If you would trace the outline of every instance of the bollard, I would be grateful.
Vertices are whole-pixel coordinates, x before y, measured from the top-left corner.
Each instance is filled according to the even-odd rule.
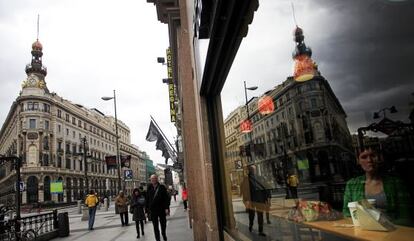
[[[108,198],[104,198],[104,211],[108,211],[108,205],[109,207],[108,202]]]
[[[82,212],[82,204],[81,206],[82,201],[80,200],[77,201],[78,214],[81,214]]]
[[[85,221],[89,219],[89,212],[88,207],[84,206],[82,206],[82,214],[81,221]]]

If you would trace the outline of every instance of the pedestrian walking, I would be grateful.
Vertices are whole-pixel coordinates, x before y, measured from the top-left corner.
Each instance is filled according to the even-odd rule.
[[[263,231],[263,214],[267,209],[268,204],[269,200],[269,194],[264,184],[264,179],[256,175],[256,166],[252,165],[248,167],[248,175],[244,177],[244,178],[241,184],[241,191],[244,204],[249,216],[249,231],[252,232],[255,215],[257,213],[258,226],[259,236],[267,236]]]
[[[187,211],[187,207],[188,197],[187,189],[184,184],[182,191],[182,198],[184,207],[184,211]]]
[[[145,235],[144,230],[144,220],[146,219],[145,214],[146,197],[140,192],[138,188],[135,188],[133,191],[130,209],[130,211],[133,215],[133,221],[135,221],[136,226],[137,238],[140,238],[140,230],[142,235]],[[140,224],[141,226],[141,231],[140,228]]]
[[[88,208],[89,217],[88,218],[88,228],[89,230],[93,230],[94,221],[95,221],[96,208],[98,203],[98,199],[93,190],[91,190],[87,196],[85,200],[85,204]]]
[[[140,193],[146,198],[147,197],[147,193],[143,186],[141,186],[138,188]],[[145,216],[144,222],[146,225],[147,221],[147,218],[150,219],[150,217]],[[146,201],[147,203],[147,200]]]
[[[295,174],[290,174],[287,180],[287,183],[291,198],[298,198],[297,189],[297,188],[299,184],[299,180]]]
[[[116,197],[115,204],[118,208],[118,211],[120,215],[121,221],[122,226],[128,226],[128,219],[129,221],[128,214],[128,200],[123,191],[120,191],[118,196]]]
[[[161,232],[164,241],[167,241],[166,228],[166,216],[169,215],[169,206],[170,198],[167,192],[166,187],[158,182],[158,176],[154,174],[150,177],[151,182],[147,188],[147,198],[146,209],[150,216],[153,224],[156,241],[160,241],[160,236],[159,223],[161,227]]]
[[[178,192],[174,187],[173,189],[173,195],[175,203],[177,200],[176,201],[176,197],[178,193]]]

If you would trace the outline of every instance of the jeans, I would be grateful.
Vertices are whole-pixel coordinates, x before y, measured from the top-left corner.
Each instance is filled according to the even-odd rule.
[[[163,237],[164,241],[167,241],[166,230],[166,214],[164,213],[155,213],[151,212],[151,217],[154,229],[154,233],[155,235],[156,241],[160,241],[160,233],[158,221],[160,223],[161,227],[161,233]]]
[[[187,200],[183,200],[184,208],[184,210],[187,210]]]
[[[88,226],[89,230],[93,229],[94,221],[95,221],[96,207],[89,207],[88,209],[89,213]]]
[[[120,216],[122,225],[128,225],[129,218],[128,217],[128,212],[122,212],[124,213],[120,213]]]

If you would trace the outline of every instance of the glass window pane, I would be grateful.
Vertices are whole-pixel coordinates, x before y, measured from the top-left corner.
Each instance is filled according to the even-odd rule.
[[[414,154],[414,134],[412,130],[414,121],[414,85],[411,67],[413,54],[414,30],[409,23],[414,22],[414,4],[409,1],[391,1],[383,0],[361,1],[356,0],[346,1],[294,1],[297,26],[293,22],[291,1],[278,1],[262,0],[246,35],[242,41],[220,96],[222,101],[225,157],[223,161],[224,173],[223,189],[229,201],[224,204],[229,212],[226,216],[226,230],[243,240],[284,240],[340,240],[334,228],[330,233],[312,229],[305,223],[299,226],[287,220],[288,214],[296,204],[297,198],[321,202],[314,204],[301,202],[313,216],[300,215],[296,218],[309,219],[316,218],[317,208],[329,203],[328,212],[339,220],[326,224],[332,226],[334,222],[352,224],[348,203],[364,199],[376,199],[375,207],[386,215],[394,224],[413,225],[413,211],[414,181],[412,173]],[[264,111],[264,95],[270,96],[274,104],[274,111]],[[248,117],[252,122],[252,127],[241,130],[240,122]],[[260,232],[267,235],[267,239],[260,236]],[[371,186],[373,179],[377,186]],[[391,183],[399,183],[391,188]]]

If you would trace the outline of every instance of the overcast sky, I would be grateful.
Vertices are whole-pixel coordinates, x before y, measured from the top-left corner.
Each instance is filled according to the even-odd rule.
[[[165,55],[165,51],[168,46],[168,30],[166,25],[158,22],[155,6],[142,0],[124,0],[120,1],[98,0],[20,0],[16,1],[0,0],[0,123],[3,124],[11,105],[21,91],[21,83],[26,78],[25,65],[31,61],[31,45],[36,39],[36,28],[37,14],[40,14],[40,41],[43,45],[43,63],[48,69],[46,80],[49,90],[56,93],[64,98],[91,108],[95,107],[109,115],[114,115],[113,102],[102,101],[100,96],[111,95],[116,88],[117,96],[118,117],[131,128],[132,142],[148,153],[155,162],[164,162],[160,151],[155,151],[155,144],[145,141],[151,115],[155,118],[170,140],[173,141],[174,127],[169,121],[169,103],[167,86],[161,82],[167,75],[166,67],[157,63],[156,58]]]
[[[414,82],[413,60],[414,52],[414,1],[402,1],[374,0],[277,0],[262,0],[250,26],[248,35],[243,41],[228,78],[222,94],[225,116],[238,105],[244,104],[244,96],[243,81],[246,81],[248,86],[259,86],[258,90],[249,92],[249,97],[258,96],[284,81],[293,71],[292,51],[294,50],[293,31],[295,27],[290,3],[294,1],[297,23],[304,31],[305,43],[313,49],[313,59],[318,65],[322,75],[327,79],[348,115],[347,121],[351,132],[355,132],[358,127],[372,123],[373,112],[385,107],[396,106],[399,112],[388,117],[397,119],[406,120],[410,109],[408,103],[413,102]]]
[[[31,44],[35,41],[37,14],[40,14],[40,40],[43,45],[43,63],[49,68],[46,80],[48,88],[64,98],[91,108],[95,107],[109,115],[113,115],[113,103],[101,101],[100,96],[111,95],[114,88],[117,92],[118,117],[131,128],[132,142],[148,153],[155,162],[163,162],[160,151],[155,151],[155,144],[144,141],[151,115],[153,115],[170,140],[175,136],[175,128],[169,121],[168,88],[160,81],[167,76],[166,67],[156,63],[157,56],[165,56],[165,50],[168,46],[168,30],[166,25],[158,22],[154,5],[142,0],[124,0],[120,1],[98,0],[20,0],[16,1],[0,0],[0,123],[3,123],[11,105],[18,95],[26,75],[24,69],[31,58]],[[399,112],[394,118],[407,117],[409,110],[408,103],[413,100],[410,93],[414,92],[413,70],[414,42],[414,9],[413,4],[388,4],[386,0],[294,0],[298,25],[304,30],[306,44],[313,49],[313,60],[317,62],[322,75],[328,80],[348,115],[348,123],[352,133],[357,127],[371,123],[372,112],[395,104]],[[294,27],[290,0],[260,0],[260,5],[249,28],[249,33],[242,43],[222,94],[224,116],[244,102],[243,80],[247,81],[248,85],[258,85],[259,89],[248,94],[258,96],[285,80],[287,76],[292,75],[293,63],[291,56],[294,46],[292,34]]]

